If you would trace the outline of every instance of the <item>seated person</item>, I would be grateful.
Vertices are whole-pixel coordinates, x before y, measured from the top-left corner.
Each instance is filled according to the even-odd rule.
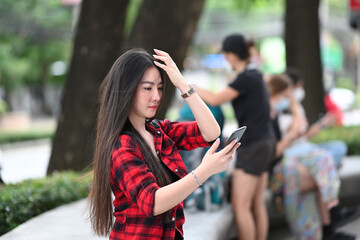
[[[303,81],[300,73],[295,69],[288,69],[285,74],[288,76],[292,84],[293,101],[289,109],[282,109],[285,110],[290,110],[290,114],[288,113],[280,112],[279,116],[280,128],[282,132],[286,132],[290,125],[297,125],[303,132],[302,137],[297,139],[290,147],[285,150],[284,154],[289,157],[301,154],[306,154],[312,151],[316,148],[324,149],[330,152],[335,162],[335,167],[340,168],[343,157],[347,154],[347,146],[343,141],[337,140],[319,143],[312,143],[308,141],[318,134],[325,127],[333,126],[338,120],[337,112],[328,112],[316,122],[310,125],[309,125],[305,115],[305,112],[301,104],[301,102],[305,96],[305,93],[303,87]]]
[[[332,209],[339,204],[338,198],[340,183],[332,155],[324,149],[316,148],[303,154],[288,156],[283,154],[286,149],[290,145],[301,136],[301,130],[296,124],[292,125],[284,135],[281,133],[278,122],[278,113],[283,111],[285,107],[293,106],[295,103],[291,86],[291,81],[284,75],[274,75],[267,81],[270,94],[270,103],[272,108],[271,115],[275,132],[277,137],[276,154],[277,159],[272,166],[270,186],[276,198],[282,197],[286,220],[288,221],[291,230],[296,239],[356,239],[352,235],[342,232],[336,232],[334,226],[336,223],[333,218]]]

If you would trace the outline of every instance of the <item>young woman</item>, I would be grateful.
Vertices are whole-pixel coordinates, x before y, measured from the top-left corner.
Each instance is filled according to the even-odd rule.
[[[233,174],[231,194],[231,198],[236,220],[239,239],[256,240],[254,239],[263,240],[267,239],[268,227],[268,221],[267,212],[264,200],[264,193],[267,186],[268,178],[267,172],[269,163],[273,158],[275,146],[275,141],[270,120],[270,113],[269,98],[266,85],[261,74],[250,61],[249,45],[245,40],[243,36],[239,34],[227,36],[223,42],[222,51],[227,61],[238,74],[237,76],[229,86],[219,92],[215,93],[202,89],[198,89],[198,93],[203,100],[210,105],[217,106],[229,101],[231,101],[234,109],[236,118],[239,126],[247,126],[247,130],[242,139],[242,146],[237,152],[236,168]]]
[[[98,235],[106,235],[110,233],[110,239],[183,239],[183,229],[184,217],[182,201],[212,175],[225,170],[239,144],[233,142],[221,151],[214,153],[220,142],[216,139],[220,133],[219,126],[209,110],[197,94],[193,87],[189,86],[168,54],[159,50],[155,50],[156,55],[152,56],[142,50],[135,49],[125,53],[118,58],[103,82],[100,91],[100,107],[98,118],[94,158],[94,177],[92,190],[89,196],[90,212],[90,217],[93,229]],[[171,81],[183,94],[185,100],[193,111],[196,121],[183,123],[153,120],[162,100],[163,95],[165,71]],[[179,154],[179,150],[191,150],[197,147],[203,147],[216,140],[197,169],[188,174]],[[112,205],[112,192],[115,198]],[[116,218],[113,225],[113,214]]]

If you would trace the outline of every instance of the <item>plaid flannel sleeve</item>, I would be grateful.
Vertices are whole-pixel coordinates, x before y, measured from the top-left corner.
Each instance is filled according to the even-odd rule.
[[[166,134],[175,142],[178,149],[181,150],[192,150],[199,147],[206,147],[210,145],[209,143],[204,140],[202,136],[199,128],[196,121],[184,122],[171,122],[167,119],[163,121],[162,120],[161,124]]]
[[[122,190],[126,197],[132,200],[146,216],[153,217],[153,212],[155,200],[155,194],[156,190],[160,188],[157,183],[156,178],[150,170],[145,162],[139,154],[135,149],[127,148],[119,148],[113,152],[112,163],[112,169],[118,186]]]

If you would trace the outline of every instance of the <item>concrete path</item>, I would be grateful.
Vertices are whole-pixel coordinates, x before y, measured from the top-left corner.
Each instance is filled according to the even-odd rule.
[[[46,240],[50,239],[71,240],[81,240],[85,239],[94,240],[104,240],[109,238],[94,236],[91,231],[90,224],[86,216],[86,200],[83,199],[76,202],[61,206],[40,215],[28,221],[16,228],[12,231],[0,237],[0,240]],[[186,222],[184,228],[185,240],[202,240],[217,239],[216,237],[224,234],[218,232],[225,228],[222,226],[229,223],[225,215],[231,206],[227,205],[226,210],[210,212],[193,212],[186,210]],[[293,240],[291,234],[287,228],[280,228],[270,231],[269,240]],[[360,218],[357,219],[341,228],[343,230],[356,235],[360,237]],[[229,232],[226,236],[234,236],[234,233]]]
[[[65,205],[59,207],[44,213],[28,221],[16,228],[12,231],[0,237],[0,240],[38,240],[53,239],[74,240],[91,239],[95,240],[108,239],[94,236],[91,231],[90,225],[86,216],[85,199]],[[2,148],[2,157],[1,161],[2,167],[2,175],[6,183],[14,183],[29,178],[41,177],[45,176],[50,150],[50,146],[48,141],[34,142],[31,146],[21,145],[17,145],[17,147]],[[190,240],[217,239],[218,233],[222,229],[226,229],[223,226],[232,222],[226,217],[231,209],[228,205],[220,211],[209,212],[195,212],[187,209],[185,210],[186,222],[184,227],[185,239]],[[356,174],[360,166],[360,156],[346,158],[341,174]],[[279,229],[272,229],[269,236],[269,240],[288,240],[292,239],[288,228],[281,228]],[[344,226],[343,229],[360,237],[360,217],[354,221]],[[234,233],[229,232],[224,235],[232,237]]]
[[[80,240],[84,239],[95,240],[109,239],[94,236],[91,232],[90,223],[88,222],[86,217],[85,200],[81,200],[76,202],[61,206],[35,217],[16,228],[12,231],[0,237],[1,240],[46,240],[50,239],[69,240]]]
[[[29,142],[13,144],[6,145],[2,145],[0,151],[0,156],[1,176],[5,183],[16,183],[28,179],[36,178],[40,178],[45,177],[50,156],[51,145],[50,144],[50,140],[39,140]]]
[[[103,240],[108,238],[95,236],[92,232],[89,221],[87,220],[86,199],[83,199],[76,202],[65,205],[59,207],[44,213],[28,221],[16,228],[12,231],[0,237],[0,240],[46,240],[50,239],[73,240],[81,240],[85,239],[96,240]],[[185,239],[194,240],[204,240],[215,239],[210,236],[216,236],[217,231],[222,228],[222,224],[227,224],[218,220],[224,219],[222,215],[226,211],[215,211],[210,213],[202,212],[185,212],[186,216],[186,222],[184,227]],[[228,208],[231,206],[225,206]]]

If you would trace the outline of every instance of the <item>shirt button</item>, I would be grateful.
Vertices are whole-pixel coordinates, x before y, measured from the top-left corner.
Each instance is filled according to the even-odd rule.
[[[158,156],[160,152],[158,151],[156,151],[156,153]]]
[[[175,172],[178,172],[180,170],[176,169],[175,168]]]
[[[159,131],[156,132],[158,133],[156,134],[161,135],[161,132]]]
[[[171,220],[173,223],[175,221],[175,217],[172,217]]]

